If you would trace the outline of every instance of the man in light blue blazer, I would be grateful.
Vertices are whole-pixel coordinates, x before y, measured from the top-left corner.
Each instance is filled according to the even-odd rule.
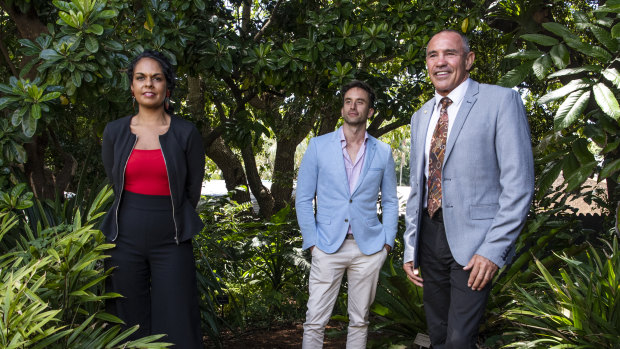
[[[312,263],[309,280],[309,295],[302,347],[306,349],[322,348],[325,327],[329,319],[338,294],[343,274],[347,271],[348,289],[348,309],[349,321],[347,341],[347,348],[366,348],[369,309],[374,299],[379,273],[387,254],[393,246],[397,229],[398,215],[395,168],[390,146],[367,134],[365,121],[374,114],[374,93],[368,84],[360,81],[354,81],[342,87],[343,105],[341,111],[344,123],[337,131],[311,139],[299,169],[296,193],[296,211],[303,238],[303,249],[311,249]],[[376,206],[381,192],[382,222],[378,218]]]
[[[480,84],[468,78],[475,56],[470,50],[467,38],[457,31],[445,30],[433,36],[427,45],[426,58],[428,73],[436,91],[435,96],[413,115],[411,122],[410,193],[407,204],[404,261],[404,269],[412,283],[424,288],[424,304],[429,333],[433,348],[476,348],[477,334],[491,286],[490,281],[498,270],[511,260],[514,250],[514,243],[524,226],[534,191],[533,159],[528,124],[521,98],[516,91],[492,85]]]

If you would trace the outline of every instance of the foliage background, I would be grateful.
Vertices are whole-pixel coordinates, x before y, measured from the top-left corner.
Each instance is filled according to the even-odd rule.
[[[203,329],[216,347],[225,332],[302,321],[306,299],[308,258],[300,249],[300,237],[290,204],[296,169],[308,138],[332,131],[339,125],[340,98],[338,88],[353,77],[369,81],[378,93],[377,110],[367,131],[391,144],[402,184],[408,184],[409,116],[434,93],[424,66],[424,47],[431,34],[447,26],[467,33],[477,57],[471,76],[482,83],[497,83],[520,90],[528,112],[537,167],[536,196],[527,226],[517,243],[518,258],[497,275],[480,341],[486,346],[543,347],[550,345],[581,345],[590,338],[610,338],[606,345],[616,347],[618,306],[616,282],[618,193],[620,112],[619,1],[559,1],[515,0],[486,1],[364,0],[212,0],[72,0],[0,0],[0,135],[1,285],[6,298],[1,309],[4,319],[20,319],[2,323],[2,345],[29,346],[57,339],[59,347],[75,347],[79,341],[99,347],[120,345],[124,339],[115,320],[101,311],[105,296],[100,262],[107,248],[94,228],[108,202],[99,154],[102,129],[108,121],[133,113],[125,70],[130,58],[147,47],[163,51],[177,66],[179,86],[173,100],[176,113],[198,125],[209,161],[208,178],[224,178],[229,194],[222,198],[204,198],[199,209],[207,227],[195,240]],[[400,240],[391,259],[384,265],[373,313],[373,330],[384,335],[370,344],[379,347],[409,343],[418,332],[425,332],[421,293],[402,277]],[[576,219],[575,210],[568,205],[569,196],[579,196],[607,217],[594,229]],[[346,283],[332,319],[346,324]],[[608,311],[609,317],[589,318],[585,308]],[[260,214],[251,214],[248,203],[251,193],[256,199]],[[607,190],[585,186],[588,179],[603,183]],[[151,337],[135,346],[162,346]],[[71,280],[71,288],[59,290],[58,279]],[[10,311],[16,307],[32,309],[28,316]],[[535,302],[544,293],[546,306]],[[96,331],[106,321],[110,329]],[[271,179],[270,188],[260,179]]]

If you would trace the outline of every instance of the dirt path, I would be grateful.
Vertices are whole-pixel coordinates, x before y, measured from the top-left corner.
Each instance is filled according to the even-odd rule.
[[[270,329],[257,329],[234,335],[231,333],[223,335],[223,349],[229,349],[296,349],[301,348],[301,343],[303,332],[302,324],[291,324],[291,325]],[[346,334],[342,333],[335,337],[326,336],[324,349],[340,349],[346,347]],[[205,348],[213,348],[214,346],[206,343]]]

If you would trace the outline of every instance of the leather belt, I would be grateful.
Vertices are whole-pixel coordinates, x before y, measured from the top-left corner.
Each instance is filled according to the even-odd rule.
[[[353,234],[348,234],[347,232],[346,239],[349,239],[354,240],[354,238]]]

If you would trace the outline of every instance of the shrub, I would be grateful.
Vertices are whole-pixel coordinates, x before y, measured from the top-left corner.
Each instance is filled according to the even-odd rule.
[[[618,238],[614,237],[608,247],[608,251],[599,251],[591,246],[580,258],[558,257],[565,263],[565,267],[559,270],[559,275],[554,275],[537,259],[536,264],[541,274],[540,281],[527,288],[518,287],[519,291],[514,293],[516,306],[507,313],[506,318],[518,327],[516,334],[520,340],[507,346],[513,348],[620,348],[620,250],[618,246]]]
[[[103,214],[102,209],[112,193],[107,187],[97,195],[83,220],[79,209],[75,211],[70,223],[66,221],[54,226],[47,226],[41,222],[36,222],[37,229],[33,231],[28,223],[36,223],[27,217],[21,217],[10,211],[0,212],[0,239],[17,236],[16,240],[4,245],[13,247],[0,256],[0,316],[0,347],[7,348],[162,348],[169,345],[154,342],[162,335],[152,336],[134,341],[125,341],[128,336],[138,328],[136,326],[121,332],[121,320],[103,311],[104,299],[120,295],[103,292],[103,282],[111,271],[103,271],[104,252],[114,245],[104,243],[103,233],[94,228],[94,223]],[[38,207],[44,207],[38,202]]]

